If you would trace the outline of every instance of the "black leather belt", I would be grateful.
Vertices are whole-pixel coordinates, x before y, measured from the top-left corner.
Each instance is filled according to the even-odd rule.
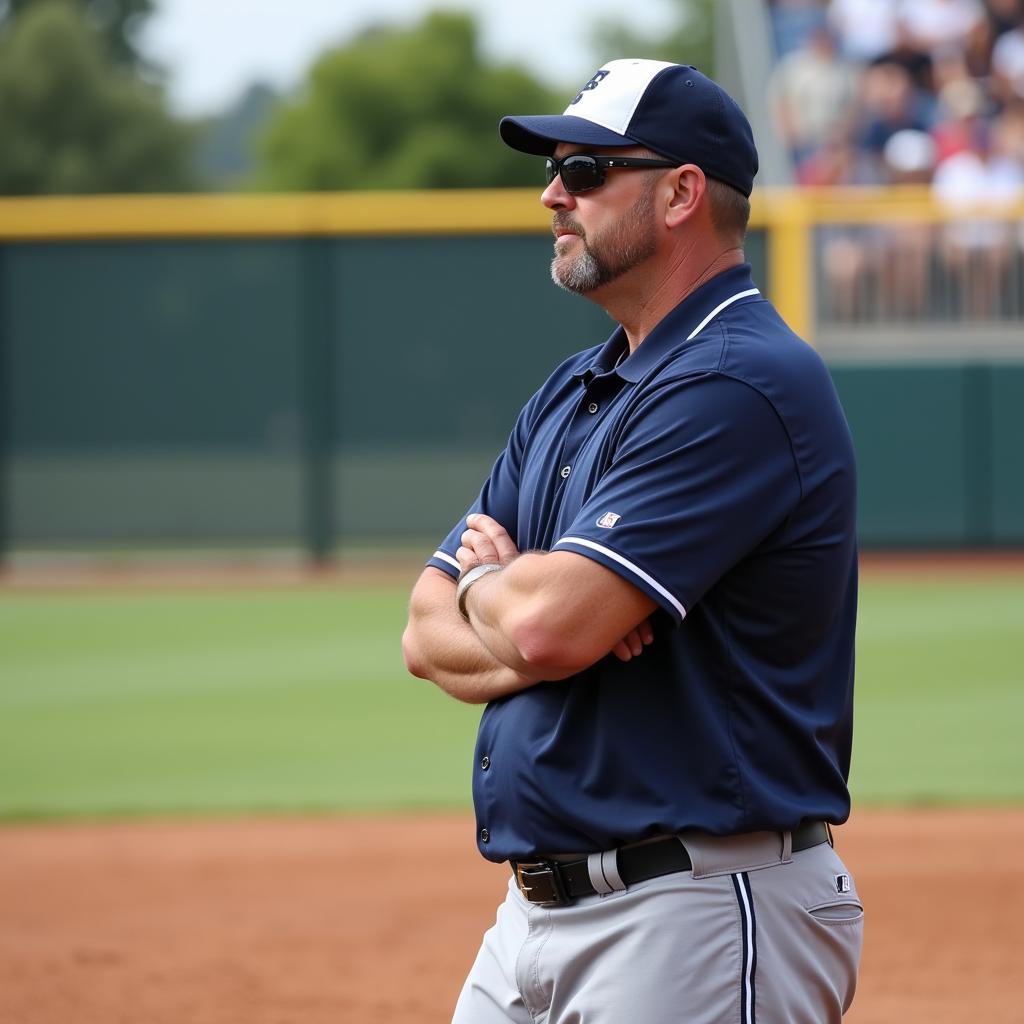
[[[570,861],[543,860],[531,862],[512,861],[512,869],[517,886],[529,902],[540,904],[567,904],[580,897],[598,893],[590,879],[588,859]],[[622,847],[617,850],[617,865],[619,876],[627,886],[652,878],[692,869],[692,862],[684,845],[673,835],[659,840]],[[802,823],[792,834],[792,852],[798,852],[831,841],[830,831],[823,820]]]

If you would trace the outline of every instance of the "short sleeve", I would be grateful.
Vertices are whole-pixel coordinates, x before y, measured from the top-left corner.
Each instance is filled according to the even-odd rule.
[[[757,390],[737,380],[713,373],[661,383],[637,403],[623,428],[610,465],[553,548],[576,552],[598,561],[642,589],[679,622],[708,589],[785,520],[800,498],[800,481],[788,434],[772,403]]]

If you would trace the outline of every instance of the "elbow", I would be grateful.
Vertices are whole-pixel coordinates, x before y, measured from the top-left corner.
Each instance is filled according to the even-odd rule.
[[[576,631],[562,622],[560,617],[548,609],[539,606],[531,607],[527,602],[508,624],[506,635],[516,654],[520,664],[513,667],[522,672],[554,681],[568,677],[590,666],[600,657],[582,649],[575,638]]]
[[[422,652],[416,640],[414,631],[411,624],[406,627],[402,637],[402,653],[406,669],[412,676],[422,679],[426,679],[427,667]]]

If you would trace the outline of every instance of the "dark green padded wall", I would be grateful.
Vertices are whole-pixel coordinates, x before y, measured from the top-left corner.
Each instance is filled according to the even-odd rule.
[[[962,367],[928,366],[834,366],[832,374],[849,421],[857,451],[859,490],[859,530],[864,543],[923,545],[956,542],[967,534],[967,512],[964,496],[966,473],[965,397]]]
[[[550,280],[551,241],[545,237],[480,237],[354,240],[338,243],[333,262],[332,292],[335,351],[335,527],[343,541],[375,534],[441,537],[471,501],[508,436],[520,407],[559,362],[576,350],[603,342],[615,326],[604,312],[590,302],[557,289]]]
[[[1019,545],[1024,541],[1024,365],[959,363],[947,365],[844,365],[831,368],[857,447],[860,487],[860,537],[865,546],[942,546],[981,547]]]
[[[557,363],[575,350],[602,342],[614,326],[599,307],[555,288],[547,276],[552,244],[546,235],[44,243],[0,246],[0,474],[0,547],[117,543],[275,543],[326,551],[336,543],[441,537],[475,493],[523,403]],[[1024,543],[1024,364],[870,365],[850,363],[831,367],[858,446],[861,486],[860,529],[865,546],[984,546]],[[765,239],[757,232],[747,246],[758,282],[764,284]]]
[[[200,242],[37,244],[10,246],[5,251],[0,320],[9,377],[7,421],[9,514],[7,520],[14,544],[90,540],[144,541],[252,536],[292,538],[302,529],[296,480],[302,423],[296,329],[306,303],[295,242],[246,243],[204,240]]]
[[[1024,545],[1024,365],[1002,365],[991,368],[991,462],[993,477],[993,488],[991,506],[993,537],[996,543],[1007,545]]]

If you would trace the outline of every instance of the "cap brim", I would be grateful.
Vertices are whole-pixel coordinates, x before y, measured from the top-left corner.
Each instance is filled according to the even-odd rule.
[[[637,145],[635,141],[586,119],[570,115],[539,115],[535,116],[506,116],[499,122],[499,132],[503,141],[512,148],[533,155],[551,155],[559,143],[581,144],[613,147]]]

